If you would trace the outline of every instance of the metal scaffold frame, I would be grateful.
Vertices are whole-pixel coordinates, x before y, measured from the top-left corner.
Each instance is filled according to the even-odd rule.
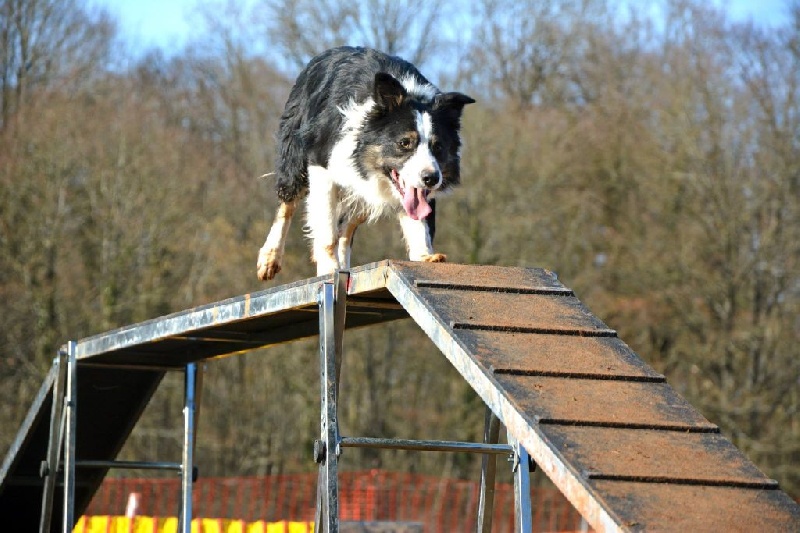
[[[320,332],[320,376],[321,418],[320,439],[314,443],[314,457],[319,466],[317,504],[314,532],[337,533],[339,529],[338,459],[344,447],[372,448],[483,454],[478,522],[479,533],[490,533],[492,525],[494,487],[497,455],[510,456],[514,475],[515,527],[516,533],[531,533],[530,473],[533,464],[525,449],[508,434],[509,445],[499,444],[499,421],[492,411],[487,407],[485,435],[483,443],[362,437],[343,437],[339,434],[338,419],[338,400],[343,354],[343,338],[346,318],[347,290],[350,275],[349,271],[337,271],[332,282],[322,283],[318,297]]]
[[[50,532],[51,528],[54,495],[59,476],[63,477],[62,533],[71,533],[76,523],[75,512],[76,469],[93,469],[124,469],[177,471],[181,477],[181,498],[178,512],[180,532],[191,533],[192,507],[192,484],[198,475],[193,460],[195,444],[195,427],[198,414],[197,406],[198,386],[201,381],[197,363],[189,363],[182,368],[185,376],[183,416],[183,433],[182,456],[180,462],[133,461],[78,459],[76,453],[78,406],[77,383],[79,366],[75,356],[75,342],[71,341],[59,351],[58,357],[53,361],[57,376],[54,388],[46,459],[40,464],[40,475],[44,481],[42,496],[42,509],[39,527],[40,533]],[[130,367],[129,371],[153,370],[152,367]],[[171,367],[158,370],[176,370]]]
[[[483,454],[478,525],[480,533],[489,533],[492,527],[494,487],[497,455],[509,456],[514,476],[515,532],[529,533],[531,529],[530,473],[535,465],[523,447],[509,433],[508,444],[499,444],[499,418],[487,407],[484,443],[432,440],[418,440],[340,436],[338,424],[338,398],[342,363],[349,271],[337,271],[332,282],[325,282],[320,285],[317,301],[319,308],[319,333],[321,421],[320,439],[314,442],[314,461],[319,464],[318,491],[315,531],[337,533],[339,529],[338,457],[345,447],[469,453]],[[75,484],[77,468],[107,468],[177,471],[181,476],[181,494],[178,532],[191,533],[192,509],[192,485],[197,476],[193,458],[196,439],[195,428],[199,411],[197,407],[199,372],[197,363],[189,363],[181,370],[185,373],[182,458],[180,462],[162,462],[77,459],[76,454],[76,431],[78,411],[76,343],[72,341],[60,350],[54,362],[57,373],[51,418],[47,457],[41,466],[41,474],[44,479],[40,533],[50,531],[53,498],[59,472],[63,475],[64,496],[63,515],[63,533],[71,533],[75,524]],[[130,371],[154,369],[150,367],[130,366]],[[164,367],[157,370],[175,370],[175,367]],[[63,451],[64,461],[59,460]]]
[[[0,516],[12,513],[21,530],[70,531],[111,468],[164,469],[181,473],[181,531],[190,532],[195,435],[202,378],[199,362],[305,338],[318,337],[320,364],[320,435],[313,454],[319,468],[317,523],[321,531],[336,532],[339,522],[338,458],[344,447],[366,447],[483,454],[477,529],[486,533],[491,527],[497,454],[512,457],[518,530],[530,528],[529,472],[533,464],[551,480],[595,531],[633,531],[800,530],[800,506],[720,433],[720,429],[698,412],[594,314],[551,272],[543,269],[385,261],[326,276],[308,279],[193,308],[68,343],[60,350],[0,467]],[[487,406],[483,443],[340,436],[337,409],[344,330],[404,319],[411,318]],[[183,451],[178,462],[120,461],[116,458],[167,371],[184,372]],[[506,428],[508,444],[498,444],[501,424]]]

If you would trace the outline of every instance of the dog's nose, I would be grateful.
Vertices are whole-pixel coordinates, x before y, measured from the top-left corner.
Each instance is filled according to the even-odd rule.
[[[439,178],[438,172],[434,171],[425,172],[422,176],[422,180],[423,184],[427,187],[432,187],[438,184]]]

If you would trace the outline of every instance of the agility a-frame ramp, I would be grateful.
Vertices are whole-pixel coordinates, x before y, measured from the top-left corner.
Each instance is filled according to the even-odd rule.
[[[86,508],[110,467],[162,468],[180,471],[183,480],[182,531],[190,530],[197,362],[315,335],[320,335],[321,433],[313,454],[320,465],[318,520],[320,531],[338,530],[337,460],[343,446],[368,446],[485,453],[478,530],[490,531],[495,454],[509,454],[514,458],[518,531],[530,531],[527,457],[544,471],[596,531],[800,531],[800,507],[664,381],[547,270],[401,262],[381,262],[338,273],[330,278],[315,278],[184,311],[71,343],[61,350],[0,469],[0,516],[12,517],[19,531],[67,531]],[[484,443],[397,440],[339,436],[336,400],[343,328],[367,326],[411,316],[488,406]],[[178,463],[123,462],[114,460],[166,371],[186,372],[183,455]],[[498,444],[499,423],[506,427],[509,445]]]

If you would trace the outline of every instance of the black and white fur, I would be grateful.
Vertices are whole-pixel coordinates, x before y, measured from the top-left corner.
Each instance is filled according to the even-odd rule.
[[[446,257],[433,251],[433,197],[459,183],[460,145],[459,129],[463,106],[475,100],[458,92],[443,93],[422,76],[414,66],[402,59],[364,48],[342,47],[327,51],[313,59],[300,74],[289,96],[279,127],[276,191],[281,203],[269,233],[258,257],[258,278],[270,280],[280,271],[286,237],[292,217],[301,199],[307,197],[306,230],[312,242],[312,258],[316,262],[318,276],[349,267],[353,234],[359,225],[390,213],[398,218],[411,260],[441,262]]]

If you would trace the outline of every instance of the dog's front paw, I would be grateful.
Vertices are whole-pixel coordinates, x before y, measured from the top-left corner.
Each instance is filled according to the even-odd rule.
[[[439,253],[433,253],[435,254],[424,255],[421,257],[421,261],[426,262],[436,262],[434,263],[446,262],[446,255]]]
[[[259,265],[257,273],[258,277],[261,281],[268,281],[273,279],[281,270],[281,265],[277,262],[271,262],[264,265]]]
[[[259,253],[259,257],[257,265],[257,275],[260,280],[265,281],[272,280],[281,270],[280,254],[275,250],[266,250],[262,249]]]

